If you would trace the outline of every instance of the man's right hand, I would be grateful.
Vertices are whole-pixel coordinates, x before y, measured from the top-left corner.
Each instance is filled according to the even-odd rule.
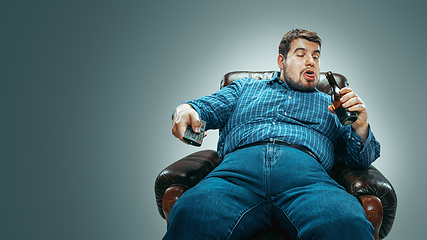
[[[184,103],[183,103],[176,108],[173,116],[172,125],[172,134],[177,138],[178,138],[185,143],[186,143],[183,139],[184,134],[187,128],[187,127],[191,125],[194,132],[199,133],[200,131],[200,125],[201,127],[199,115],[193,108],[190,104]]]

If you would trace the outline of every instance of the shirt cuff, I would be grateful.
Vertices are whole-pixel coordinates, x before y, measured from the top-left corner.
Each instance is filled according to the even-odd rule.
[[[190,101],[184,101],[177,105],[172,113],[172,120],[176,109],[176,108],[182,104],[186,103],[192,106],[194,110],[198,113],[200,118],[203,119],[201,116],[201,109],[196,105]]]
[[[351,131],[348,141],[348,149],[349,159],[348,166],[353,167],[357,169],[367,169],[375,160],[375,159],[379,157],[379,145],[376,140],[369,126],[367,139],[364,144],[362,138],[352,130]]]
[[[373,133],[371,131],[370,125],[368,125],[368,135],[366,140],[364,144],[363,141],[361,137],[356,133],[354,132],[352,128],[351,127],[351,131],[349,139],[349,145],[353,150],[357,150],[357,152],[362,152],[367,149],[367,146],[369,146],[372,140]]]
[[[204,120],[203,116],[202,115],[201,108],[198,106],[192,101],[185,101],[180,104],[186,103],[192,106],[194,110],[198,113],[199,117],[199,118]]]

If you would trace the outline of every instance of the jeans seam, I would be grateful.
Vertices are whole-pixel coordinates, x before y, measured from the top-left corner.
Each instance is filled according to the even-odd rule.
[[[234,231],[241,221],[244,216],[252,210],[256,208],[266,202],[264,201],[263,201],[259,203],[250,208],[249,208],[242,213],[235,224],[234,225],[230,232],[229,233],[226,239],[229,239],[232,235]]]
[[[285,212],[282,208],[278,207],[275,203],[272,203],[272,205],[279,209],[289,221],[295,229],[296,229],[297,233],[298,240],[302,240],[301,235],[300,237],[300,232],[296,225],[294,223]]]

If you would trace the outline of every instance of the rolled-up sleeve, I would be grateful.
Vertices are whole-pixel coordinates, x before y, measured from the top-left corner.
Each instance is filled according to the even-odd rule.
[[[201,97],[195,100],[186,101],[181,103],[187,103],[191,105],[198,113],[200,118],[207,122],[207,129],[216,129],[223,128],[230,116],[236,104],[242,84],[241,81],[244,81],[246,79],[241,79],[233,82],[229,85],[210,95]]]
[[[364,144],[362,138],[351,129],[351,126],[349,132],[345,136],[337,145],[337,152],[340,156],[345,162],[347,166],[356,169],[367,169],[380,155],[380,143],[376,140],[374,135],[372,132],[370,126],[369,129],[368,136]]]

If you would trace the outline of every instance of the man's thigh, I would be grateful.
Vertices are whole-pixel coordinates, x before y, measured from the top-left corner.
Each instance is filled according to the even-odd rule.
[[[373,239],[373,228],[371,224],[367,219],[364,211],[358,200],[347,192],[326,174],[322,176],[311,173],[312,180],[308,180],[306,185],[299,185],[295,188],[291,188],[272,198],[273,203],[281,210],[280,214],[276,216],[279,223],[284,223],[284,228],[288,228],[290,222],[295,234],[302,239],[326,239],[330,240],[337,239],[344,239],[348,240],[355,239]],[[310,178],[309,174],[304,177]],[[298,239],[295,235],[293,239]]]
[[[355,197],[346,192],[344,188],[336,183],[328,174],[325,170],[315,159],[300,151],[282,147],[276,153],[277,159],[271,163],[271,171],[269,187],[273,204],[280,210],[275,212],[275,216],[282,228],[287,229],[293,228],[294,238],[298,236],[303,239],[368,239],[372,238],[373,229],[367,218],[361,205]]]
[[[330,240],[335,239],[373,239],[373,228],[371,224],[367,219],[363,209],[361,205],[355,197],[349,194],[341,188],[327,183],[318,183],[307,186],[294,188],[274,198],[275,205],[281,210],[281,216],[277,217],[287,224],[291,223],[296,230],[296,232],[301,239],[326,239]]]
[[[269,224],[269,214],[267,205],[263,198],[260,197],[249,190],[224,179],[216,177],[209,177],[204,179],[194,187],[186,191],[175,204],[171,210],[168,226],[168,231],[164,239],[244,239],[254,234]]]

